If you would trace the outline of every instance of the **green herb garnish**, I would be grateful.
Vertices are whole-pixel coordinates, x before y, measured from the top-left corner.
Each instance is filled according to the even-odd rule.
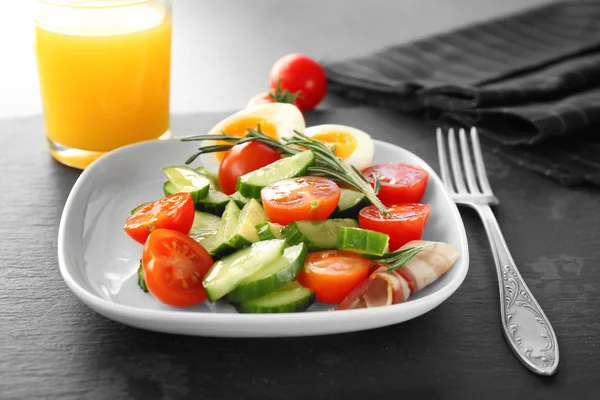
[[[375,260],[382,264],[387,264],[386,272],[391,272],[399,268],[403,267],[414,257],[420,252],[432,244],[428,244],[426,245],[402,249],[387,253],[381,256],[363,255],[363,257],[370,259]]]
[[[312,151],[316,158],[315,165],[308,169],[309,175],[326,177],[335,181],[346,183],[365,195],[370,202],[377,208],[384,218],[390,215],[388,210],[376,196],[380,184],[376,174],[371,175],[374,182],[375,191],[361,172],[353,166],[348,166],[338,157],[334,154],[335,146],[329,147],[317,140],[311,138],[298,131],[294,131],[295,135],[290,138],[283,138],[283,143],[269,137],[262,132],[259,124],[257,130],[249,129],[246,137],[242,138],[226,135],[200,135],[183,138],[182,141],[223,141],[235,144],[241,144],[254,141],[265,144],[288,156],[294,155],[307,149]],[[192,163],[200,154],[225,151],[231,148],[232,144],[216,144],[202,147],[186,161],[186,165]]]

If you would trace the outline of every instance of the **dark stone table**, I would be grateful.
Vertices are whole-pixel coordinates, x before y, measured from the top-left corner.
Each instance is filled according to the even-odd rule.
[[[510,163],[488,150],[484,154],[493,187],[502,204],[494,210],[521,272],[554,326],[560,344],[560,368],[554,377],[538,377],[527,370],[514,356],[501,334],[497,280],[492,257],[482,226],[473,211],[461,209],[469,240],[471,262],[468,276],[457,292],[438,308],[412,321],[380,329],[340,335],[300,338],[270,339],[226,339],[177,336],[133,329],[100,316],[79,301],[62,280],[57,263],[56,239],[62,208],[79,172],[54,162],[45,150],[41,117],[0,121],[0,399],[9,399],[291,399],[398,398],[402,395],[415,395],[415,399],[442,398],[563,399],[597,398],[600,385],[600,245],[600,191],[592,188],[565,188]],[[310,124],[328,122],[354,125],[381,139],[400,145],[420,155],[437,170],[438,166],[432,125],[384,111],[353,108],[318,112],[307,116]],[[203,132],[225,114],[198,114],[173,117],[172,128],[175,134],[184,135]]]

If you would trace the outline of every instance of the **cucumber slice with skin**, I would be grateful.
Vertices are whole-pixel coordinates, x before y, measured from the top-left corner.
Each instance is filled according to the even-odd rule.
[[[201,212],[196,210],[192,227],[188,235],[199,243],[209,252],[213,249],[217,234],[220,226],[221,218],[209,213]]]
[[[162,169],[169,182],[171,182],[176,192],[185,192],[190,193],[194,202],[195,203],[201,199],[205,198],[207,196],[210,185],[210,180],[203,175],[188,167],[184,166],[169,166]]]
[[[283,225],[275,223],[269,222],[264,222],[255,226],[258,234],[259,239],[262,240],[278,239],[282,238],[281,230],[283,229]]]
[[[315,156],[312,151],[306,150],[293,156],[281,159],[259,169],[246,174],[238,178],[236,189],[242,196],[250,198],[260,198],[260,193],[263,188],[273,183],[283,180],[305,175],[308,168],[314,164],[315,160]]]
[[[140,209],[147,205],[151,203],[152,202],[146,202],[139,205],[130,211],[131,216],[132,215]]]
[[[221,192],[213,189],[209,189],[208,194],[205,198],[198,201],[195,205],[196,209],[202,211],[216,215],[221,216],[230,200],[229,196],[228,196]]]
[[[195,168],[195,171],[203,175],[210,180],[210,188],[214,190],[221,191],[221,188],[217,177],[210,173],[204,166],[200,166],[200,167]]]
[[[309,252],[314,251],[333,249],[337,249],[337,241],[339,229],[343,226],[348,227],[358,227],[357,221],[352,219],[329,219],[322,221],[299,221],[293,222],[282,229],[282,234],[286,241],[286,245],[290,246],[302,243],[306,245]]]
[[[140,259],[140,264],[137,272],[138,276],[138,285],[142,291],[146,292],[144,293],[149,293],[149,291],[146,284],[145,277],[142,264],[142,262]]]
[[[242,248],[248,245],[259,241],[258,233],[255,226],[269,220],[262,206],[255,199],[251,199],[243,208],[241,211],[238,224],[229,241],[229,245],[236,248]]]
[[[230,197],[221,192],[209,188],[207,196],[195,202],[195,207],[197,210],[206,212],[220,216],[224,213],[225,208],[230,200]],[[178,192],[177,187],[170,181],[166,181],[163,185],[163,192],[167,196]]]
[[[360,210],[370,203],[364,194],[357,191],[345,188],[341,188],[341,193],[338,205],[332,214],[331,218],[350,218],[357,219]]]
[[[343,250],[363,255],[372,255],[381,256],[389,250],[389,236],[386,234],[370,230],[350,227],[340,227],[337,240],[337,247],[339,250]]]
[[[315,301],[315,293],[310,289],[302,286],[296,280],[287,284],[278,290],[262,297],[238,304],[236,307],[240,313],[281,313],[302,312],[309,308]]]
[[[227,204],[220,221],[220,225],[214,240],[214,243],[211,250],[209,250],[211,256],[218,258],[233,251],[233,247],[228,244],[237,227],[240,214],[240,210],[235,203],[236,202],[231,201]]]
[[[237,287],[227,295],[227,300],[231,302],[238,303],[261,297],[276,290],[295,279],[302,268],[306,259],[307,251],[305,244],[300,244],[285,249],[282,256],[274,262],[251,276],[241,281]]]
[[[225,257],[213,264],[203,280],[203,284],[210,301],[213,302],[225,296],[237,287],[241,281],[251,276],[275,261],[282,255],[284,247],[284,240],[280,239],[264,241],[255,243],[248,247],[238,251]]]
[[[232,194],[232,195],[228,196],[237,203],[236,204],[239,208],[243,208],[250,200],[250,199],[243,196],[238,192],[237,191]]]
[[[167,196],[177,193],[177,187],[171,182],[167,180],[167,181],[164,182],[163,187],[163,191],[166,197]]]

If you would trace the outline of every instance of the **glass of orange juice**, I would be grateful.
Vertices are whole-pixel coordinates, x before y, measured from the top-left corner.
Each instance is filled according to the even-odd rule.
[[[35,44],[46,132],[51,155],[64,164],[83,169],[100,156],[121,146],[141,141],[169,137],[169,110],[172,7],[171,0],[37,0],[35,19]]]

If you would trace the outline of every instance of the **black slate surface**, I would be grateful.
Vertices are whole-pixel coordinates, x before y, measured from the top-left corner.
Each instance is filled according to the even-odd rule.
[[[502,204],[494,210],[522,274],[552,322],[559,340],[561,361],[555,377],[539,377],[526,370],[512,354],[501,333],[497,282],[491,253],[482,227],[473,211],[461,209],[469,240],[471,262],[469,274],[461,287],[449,300],[424,316],[402,324],[375,330],[331,336],[277,339],[226,339],[189,337],[156,333],[130,328],[100,316],[79,301],[62,280],[57,264],[56,237],[62,208],[79,172],[55,163],[45,151],[41,117],[0,121],[0,304],[0,399],[312,399],[377,398],[413,395],[415,399],[467,398],[537,399],[596,398],[600,382],[600,245],[600,190],[587,187],[567,189],[510,163],[490,152],[484,154],[493,187]],[[417,153],[437,170],[438,165],[432,126],[388,112],[358,108],[317,113],[307,116],[311,124],[327,122],[349,124]],[[223,114],[175,116],[172,122],[173,132],[183,135],[199,133],[218,121]]]

